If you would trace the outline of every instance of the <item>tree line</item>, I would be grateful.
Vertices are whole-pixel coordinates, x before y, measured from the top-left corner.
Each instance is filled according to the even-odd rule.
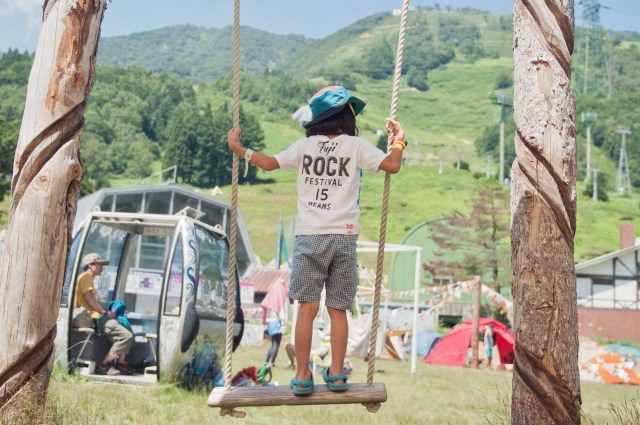
[[[222,49],[215,50],[210,58],[202,51],[189,50],[203,46],[191,43],[184,53],[173,49],[172,57],[163,59],[162,53],[148,50],[159,39],[190,39],[194,35],[216,41],[205,45],[220,45],[231,30],[208,30],[187,25],[103,41],[99,64],[106,60],[118,64],[132,63],[133,58],[145,66],[97,66],[93,90],[87,104],[81,155],[85,171],[82,195],[106,186],[113,177],[138,179],[148,176],[160,164],[164,167],[177,165],[179,180],[196,186],[207,187],[229,183],[232,157],[226,148],[226,131],[230,126],[229,100],[231,96],[231,76],[205,77],[192,69],[203,68],[202,61],[211,60],[217,63],[231,63],[221,57]],[[245,43],[243,62],[250,72],[242,72],[242,104],[250,104],[255,114],[243,111],[241,117],[245,137],[257,149],[264,147],[264,136],[258,120],[267,114],[273,119],[286,119],[320,87],[321,83],[286,74],[292,55],[313,57],[312,53],[322,41],[307,40],[299,36],[270,36],[254,29],[246,29],[242,36],[261,40],[260,49],[254,49],[256,43]],[[480,32],[476,23],[456,16],[442,16],[434,22],[427,21],[427,15],[419,11],[411,14],[403,72],[410,86],[421,91],[428,91],[428,72],[456,60],[471,62],[485,56],[485,50],[477,40]],[[27,82],[33,58],[30,53],[11,50],[0,56],[0,94],[3,99],[0,114],[0,176],[10,176],[24,103]],[[321,70],[324,78],[354,90],[361,76],[381,81],[394,73],[395,34],[388,32],[366,44],[368,50],[349,63],[335,63],[340,70],[328,68]],[[392,17],[387,13],[370,16],[328,37],[338,44],[357,39],[358,35],[389,23]],[[0,177],[0,199],[9,191],[9,179]],[[205,90],[214,92],[215,104],[203,100],[200,94]],[[251,167],[245,181],[256,181],[256,170]],[[171,62],[172,66],[159,66],[152,58]],[[286,71],[274,71],[264,65],[268,63]],[[263,63],[264,74],[255,74]]]
[[[169,73],[154,73],[139,67],[112,67],[98,66],[93,90],[87,102],[81,157],[85,173],[82,190],[83,195],[109,185],[109,180],[115,177],[141,179],[150,175],[158,164],[168,167],[176,164],[179,181],[198,187],[209,187],[229,184],[231,180],[232,155],[227,147],[226,132],[232,125],[230,106],[231,88],[231,77],[221,78],[209,87],[220,99],[215,106],[199,98],[195,89],[204,90],[204,86],[195,86]],[[5,99],[0,106],[0,176],[0,198],[8,193],[13,161],[25,99],[27,82],[33,58],[31,54],[11,50],[0,57],[0,95]],[[242,78],[242,101],[250,102],[265,111],[283,117],[313,94],[315,87],[282,74],[267,73],[259,78],[244,72]],[[260,150],[264,148],[264,134],[257,116],[241,110],[241,123],[244,138],[251,141],[252,148]],[[239,177],[241,182],[253,182],[257,180],[255,167],[250,167],[248,175]]]
[[[161,166],[177,165],[180,181],[202,187],[227,184],[230,178],[231,156],[226,148],[226,131],[230,126],[231,77],[227,75],[209,83],[194,84],[168,72],[153,72],[140,67],[98,66],[93,90],[87,105],[82,151],[85,172],[83,195],[105,186],[112,177],[144,178]],[[591,126],[593,144],[616,164],[620,153],[620,127],[628,127],[632,133],[626,138],[632,184],[640,188],[640,144],[634,143],[640,130],[634,116],[640,100],[640,91],[635,81],[640,71],[640,52],[636,43],[623,41],[619,34],[590,29],[590,63],[588,84],[583,84],[586,49],[583,30],[577,32],[573,69],[577,98],[578,163],[578,181],[585,176],[585,126],[580,120],[581,111],[597,112],[598,120]],[[470,63],[484,57],[494,57],[497,53],[476,40],[481,32],[477,24],[463,15],[440,15],[434,22],[423,13],[411,14],[403,73],[409,86],[422,91],[428,90],[428,72],[455,61]],[[264,148],[264,134],[259,123],[265,116],[284,121],[319,88],[322,80],[296,76],[280,71],[265,70],[260,76],[249,72],[242,72],[242,102],[249,109],[241,113],[245,137],[258,149]],[[0,57],[0,155],[0,198],[9,191],[12,160],[19,131],[32,57],[29,53],[10,50]],[[347,64],[339,64],[343,71],[327,68],[321,72],[326,81],[333,81],[353,90],[363,77],[382,81],[393,73],[395,51],[390,33],[369,41],[367,50]],[[328,43],[342,43],[389,21],[386,13],[366,18],[326,39]],[[491,155],[497,159],[499,144],[499,126],[496,121],[481,130],[475,144],[479,156]],[[515,127],[510,115],[506,123],[506,175],[515,156],[512,144]],[[512,91],[513,77],[507,74],[496,75],[495,89],[508,93]],[[602,171],[598,176],[599,195],[604,198],[611,189],[613,177]],[[510,27],[505,19],[497,19],[497,31],[509,31]],[[256,170],[251,167],[245,181],[256,181]]]

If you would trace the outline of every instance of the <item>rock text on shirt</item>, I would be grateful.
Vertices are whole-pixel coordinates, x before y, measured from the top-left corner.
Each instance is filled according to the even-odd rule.
[[[305,175],[304,180],[304,184],[311,186],[317,186],[314,195],[315,199],[307,201],[307,205],[311,207],[323,210],[331,210],[331,203],[329,199],[329,187],[339,187],[343,186],[341,177],[351,177],[347,167],[351,161],[351,157],[340,157],[333,155],[337,147],[338,143],[330,140],[324,140],[317,143],[318,151],[318,156],[306,154],[303,157],[301,174]]]

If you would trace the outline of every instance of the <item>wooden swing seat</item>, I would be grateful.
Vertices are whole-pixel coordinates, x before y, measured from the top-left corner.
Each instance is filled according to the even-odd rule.
[[[386,386],[382,383],[375,383],[371,386],[365,383],[349,384],[348,390],[341,392],[334,392],[329,390],[327,385],[322,384],[314,385],[312,394],[303,396],[295,396],[289,386],[267,387],[263,386],[243,387],[233,387],[230,391],[226,391],[224,387],[215,387],[208,397],[208,406],[230,409],[238,407],[253,407],[291,405],[295,406],[308,405],[341,404],[362,404],[381,403],[387,400]]]

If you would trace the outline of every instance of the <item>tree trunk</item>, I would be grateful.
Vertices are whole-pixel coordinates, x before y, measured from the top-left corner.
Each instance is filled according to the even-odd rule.
[[[578,363],[578,330],[573,238],[575,233],[576,197],[575,103],[570,81],[570,58],[573,48],[573,0],[517,0],[514,7],[514,118],[516,125],[515,147],[517,156],[512,168],[512,250],[514,309],[516,340],[512,402],[512,424],[579,424],[581,402]]]
[[[3,325],[0,334],[0,421],[14,422],[21,405],[41,406],[47,389],[53,363],[53,347],[62,286],[82,173],[79,152],[86,100],[92,86],[100,27],[107,0],[49,0],[44,2],[42,28],[29,81],[25,106],[15,157],[11,191],[12,200],[3,259],[0,269],[0,321]],[[22,392],[28,383],[32,391]]]

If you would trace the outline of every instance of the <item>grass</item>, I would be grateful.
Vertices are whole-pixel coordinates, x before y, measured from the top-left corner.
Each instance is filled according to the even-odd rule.
[[[452,160],[445,161],[443,174],[438,173],[438,160],[427,157],[426,148],[420,160],[420,166],[404,166],[400,173],[392,177],[391,184],[387,233],[387,243],[399,243],[410,229],[419,223],[436,219],[455,211],[467,212],[480,184],[484,181],[484,172],[478,180],[468,171],[456,171]],[[270,183],[241,185],[238,195],[239,206],[255,253],[266,263],[273,259],[277,238],[278,222],[281,218],[286,230],[296,214],[296,177],[292,172],[258,172],[259,177]],[[575,261],[580,262],[618,249],[620,219],[625,216],[640,217],[638,208],[640,197],[635,190],[630,197],[609,193],[609,202],[594,201],[583,194],[585,183],[581,181],[577,183],[577,229],[575,237]],[[378,241],[379,234],[382,194],[384,174],[365,173],[361,201],[361,240]],[[288,126],[265,122],[264,127],[268,147],[265,152],[273,155],[301,134]],[[0,204],[0,229],[6,228],[10,201],[8,195]],[[138,185],[140,181],[132,179],[118,179],[111,182],[112,186]],[[224,186],[219,199],[230,203],[231,195],[230,186]],[[201,189],[202,193],[209,193],[210,189]],[[509,187],[505,186],[504,190],[509,192]]]
[[[409,363],[377,360],[375,381],[385,383],[389,399],[376,414],[369,413],[362,405],[244,408],[247,416],[243,421],[245,425],[272,423],[283,425],[304,423],[309,425],[357,423],[378,424],[510,424],[511,373],[426,365],[419,361],[416,376],[411,376]],[[166,384],[144,387],[134,387],[100,384],[81,378],[67,378],[57,370],[52,379],[47,407],[50,420],[43,423],[72,425],[103,424],[211,424],[234,420],[220,418],[218,409],[207,407],[208,391],[191,392]],[[636,387],[583,382],[582,387],[582,406],[585,417],[584,423],[605,424],[626,423],[616,418],[638,417],[638,391]],[[234,372],[248,366],[260,365],[268,347],[264,346],[241,346],[233,357]],[[283,368],[288,363],[282,346],[272,380],[286,386],[293,373]],[[367,363],[359,359],[351,359],[356,367],[351,377],[351,382],[366,382]]]
[[[485,157],[476,155],[474,141],[499,110],[490,102],[489,93],[494,90],[496,74],[512,72],[513,58],[504,54],[499,58],[479,60],[474,64],[453,63],[429,73],[430,90],[422,94],[401,84],[398,115],[406,129],[410,145],[405,155],[420,166],[404,166],[401,172],[392,178],[387,239],[388,243],[399,243],[409,229],[419,223],[436,219],[455,211],[467,212],[471,202],[484,178],[474,179],[473,174],[485,175]],[[270,261],[275,251],[277,224],[280,217],[286,226],[295,216],[295,178],[293,173],[259,172],[260,177],[274,183],[266,185],[245,185],[239,188],[239,204],[255,252],[266,262]],[[610,192],[608,202],[595,202],[583,195],[586,185],[581,180],[577,184],[577,226],[575,238],[575,261],[579,262],[618,249],[620,217],[639,217],[640,197],[634,192],[631,197],[623,197]],[[364,113],[358,119],[365,138],[375,143],[377,139],[375,132],[382,129],[385,117],[389,115],[391,80],[376,81],[360,78],[353,93],[370,101]],[[382,193],[383,175],[366,173],[362,192],[361,239],[378,241]],[[274,122],[267,119],[261,122],[265,135],[265,153],[272,155],[283,149],[304,133],[290,121]],[[609,174],[611,180],[615,175],[615,164],[606,158],[596,147],[592,152],[593,161]],[[457,152],[462,152],[462,159],[470,164],[472,172],[456,171],[454,164]],[[444,156],[444,173],[438,174],[439,156]],[[225,187],[221,200],[230,201],[230,187]],[[497,174],[497,160],[492,165],[492,173]],[[583,149],[585,141],[579,138],[576,143]],[[582,170],[586,165],[579,161],[578,166]],[[508,136],[508,142],[512,144],[512,136]]]
[[[438,165],[404,166],[400,173],[392,177],[389,204],[389,214],[387,232],[387,243],[399,243],[410,229],[418,223],[433,220],[456,211],[467,212],[480,184],[485,178],[475,179],[472,172],[456,171],[452,163],[446,163],[443,175],[438,174]],[[275,250],[278,219],[282,219],[286,229],[289,222],[295,218],[296,210],[295,193],[296,189],[295,174],[280,172],[260,172],[259,177],[274,180],[269,184],[242,185],[238,192],[239,206],[255,251],[265,262],[272,260]],[[628,198],[611,193],[609,202],[597,202],[582,194],[586,185],[580,181],[577,185],[577,228],[575,238],[575,261],[579,262],[618,249],[620,219],[626,216],[639,217],[638,205],[640,197],[634,193]],[[361,202],[361,239],[378,241],[379,233],[383,182],[383,174],[365,173]],[[227,185],[219,199],[230,202],[231,190]],[[509,187],[505,186],[504,190],[509,192]]]
[[[392,178],[389,205],[389,218],[387,230],[387,242],[392,243],[399,243],[406,232],[416,224],[425,220],[440,217],[455,210],[466,210],[468,201],[475,192],[477,181],[467,172],[454,173],[438,176],[437,168],[405,167],[400,174]],[[271,172],[273,173],[260,173],[261,177],[275,180],[275,183],[266,185],[244,185],[239,188],[238,202],[244,220],[247,226],[254,250],[264,260],[269,261],[273,256],[275,249],[278,219],[281,217],[285,226],[296,216],[296,177],[294,173]],[[361,201],[361,239],[377,241],[379,236],[382,194],[384,179],[383,173],[365,173]],[[224,193],[219,198],[230,203],[231,191],[229,186],[222,188]]]

